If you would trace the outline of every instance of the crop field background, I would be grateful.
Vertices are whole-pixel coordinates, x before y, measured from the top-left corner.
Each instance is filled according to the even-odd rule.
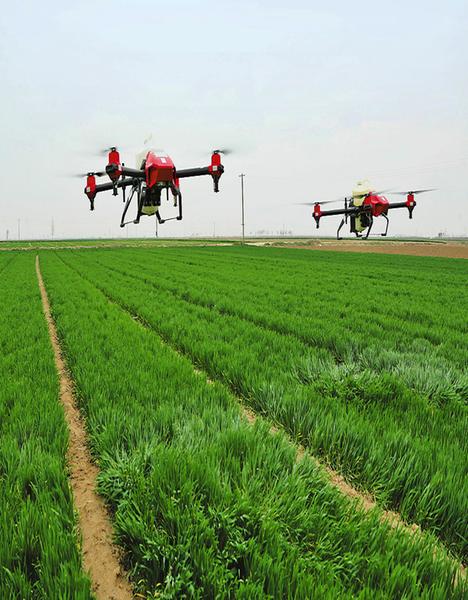
[[[39,250],[40,266],[64,356],[85,423],[92,456],[99,468],[98,489],[108,505],[115,535],[135,592],[149,598],[464,598],[468,592],[462,566],[467,560],[468,263],[463,260],[236,246],[202,247],[169,247]],[[0,597],[90,597],[89,581],[82,570],[65,457],[68,434],[58,399],[58,384],[34,268],[36,252],[0,252],[0,278],[2,285],[0,424]],[[336,488],[326,471],[309,454],[344,477],[347,482],[376,501],[378,507],[370,512]],[[382,509],[392,510],[413,529],[393,526],[382,518]],[[241,407],[248,407],[258,418],[252,424]]]

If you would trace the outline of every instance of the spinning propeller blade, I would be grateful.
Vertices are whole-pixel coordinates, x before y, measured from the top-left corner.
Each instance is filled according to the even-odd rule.
[[[107,174],[106,171],[96,171],[94,172],[78,173],[70,175],[71,177],[80,178],[86,177],[89,175],[99,176],[98,177],[104,176]]]
[[[429,192],[434,191],[438,188],[428,188],[430,189],[411,190],[403,192],[392,192],[392,194],[398,195],[402,195],[407,196],[408,194],[412,194],[414,195]]]
[[[226,155],[232,154],[235,151],[231,148],[223,148],[219,149],[216,149],[212,151],[215,152]]]
[[[119,148],[115,146],[108,146],[108,147],[98,150],[97,154],[100,156],[107,156],[111,150],[119,150]]]
[[[294,204],[300,205],[313,206],[317,204],[323,205],[337,203],[345,202],[348,199],[344,197],[336,200],[322,201],[308,202],[296,203]]]
[[[387,193],[391,193],[391,189],[387,188],[389,189],[380,190],[371,192],[374,194],[380,195],[381,194]]]
[[[352,196],[342,196],[333,200],[312,202],[306,203],[296,203],[299,204],[308,205],[312,206],[318,203],[318,204],[323,205],[337,203],[346,203],[348,208],[348,203],[352,200]],[[370,193],[378,195],[391,192],[389,188],[384,190],[373,191]]]

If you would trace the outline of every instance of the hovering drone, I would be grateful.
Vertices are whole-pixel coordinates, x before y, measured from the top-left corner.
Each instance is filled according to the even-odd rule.
[[[317,228],[319,228],[320,219],[325,216],[344,215],[337,231],[337,239],[341,240],[340,231],[350,218],[350,232],[359,237],[368,238],[373,226],[374,218],[381,216],[386,220],[386,229],[380,236],[387,236],[389,221],[387,214],[389,209],[404,208],[408,209],[410,220],[416,204],[415,195],[432,191],[434,189],[415,190],[404,192],[389,192],[393,194],[406,196],[406,201],[391,203],[382,195],[390,190],[375,192],[368,181],[359,181],[353,191],[351,197],[344,197],[344,209],[321,210],[322,205],[343,201],[339,200],[300,203],[314,207],[313,214]],[[367,229],[365,237],[362,233]]]
[[[209,175],[213,178],[214,192],[219,192],[219,179],[224,171],[224,167],[221,162],[221,153],[228,153],[224,150],[213,150],[211,158],[211,164],[206,167],[193,168],[177,170],[171,158],[165,152],[154,150],[145,150],[137,158],[137,169],[127,167],[120,161],[120,155],[116,147],[109,147],[108,152],[108,163],[104,171],[87,173],[87,179],[84,191],[90,202],[90,210],[94,210],[94,199],[98,193],[112,190],[114,196],[118,195],[118,189],[122,188],[124,207],[119,227],[132,223],[138,224],[142,215],[151,216],[155,215],[160,224],[170,220],[182,220],[182,196],[179,184],[179,179],[205,175]],[[167,201],[171,193],[173,201],[173,206],[178,208],[178,215],[164,219],[160,216],[161,196],[165,189]],[[136,218],[125,221],[130,204],[135,196],[137,207]],[[102,184],[96,184],[96,178],[106,175],[110,178],[110,182]]]

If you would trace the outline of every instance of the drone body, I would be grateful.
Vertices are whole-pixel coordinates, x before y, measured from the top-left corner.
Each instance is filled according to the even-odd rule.
[[[146,151],[140,155],[136,169],[128,168],[121,162],[119,153],[115,147],[110,147],[108,157],[108,163],[104,172],[91,172],[87,174],[87,181],[84,191],[90,201],[90,208],[94,211],[94,199],[99,192],[113,190],[114,195],[118,195],[118,188],[122,189],[125,206],[122,214],[120,226],[122,227],[131,222],[138,224],[142,215],[150,216],[155,215],[160,224],[173,219],[182,220],[182,198],[179,181],[182,178],[208,175],[212,176],[215,192],[219,191],[219,179],[224,171],[220,156],[221,150],[213,151],[210,165],[205,167],[177,170],[171,158],[164,152],[153,150]],[[165,189],[167,200],[170,192],[173,199],[174,207],[178,207],[178,215],[166,219],[162,218],[159,211],[161,206],[161,194]],[[137,202],[137,213],[135,219],[128,221],[124,221],[132,199],[136,196]],[[111,181],[105,184],[96,184],[96,176],[102,176],[107,174]],[[130,188],[130,194],[126,200],[126,188]]]
[[[343,215],[342,219],[337,231],[337,239],[340,240],[340,232],[344,224],[350,220],[350,232],[355,234],[358,237],[368,238],[373,226],[374,218],[382,216],[386,222],[386,227],[384,232],[379,235],[386,236],[388,231],[389,219],[387,215],[389,210],[399,208],[407,208],[410,220],[417,201],[414,198],[415,194],[431,191],[433,190],[417,190],[405,192],[393,192],[394,194],[405,195],[406,201],[392,203],[380,192],[375,192],[367,181],[359,181],[350,198],[344,197],[344,208],[333,210],[322,210],[321,206],[330,202],[325,202],[305,203],[305,204],[314,206],[313,213],[317,228],[319,227],[320,219],[327,216]],[[363,234],[367,230],[365,237]]]

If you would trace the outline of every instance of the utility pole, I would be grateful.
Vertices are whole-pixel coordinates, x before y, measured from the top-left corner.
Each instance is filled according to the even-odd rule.
[[[240,173],[239,176],[241,180],[241,193],[242,213],[242,243],[245,244],[245,229],[244,208],[244,181],[245,173]]]
[[[9,236],[9,231],[7,228],[6,233],[6,239],[8,242]]]
[[[53,241],[54,237],[54,220],[52,217],[51,224],[51,238]]]
[[[19,218],[17,223],[18,235],[18,240],[20,240],[21,239],[20,234],[20,220]]]

